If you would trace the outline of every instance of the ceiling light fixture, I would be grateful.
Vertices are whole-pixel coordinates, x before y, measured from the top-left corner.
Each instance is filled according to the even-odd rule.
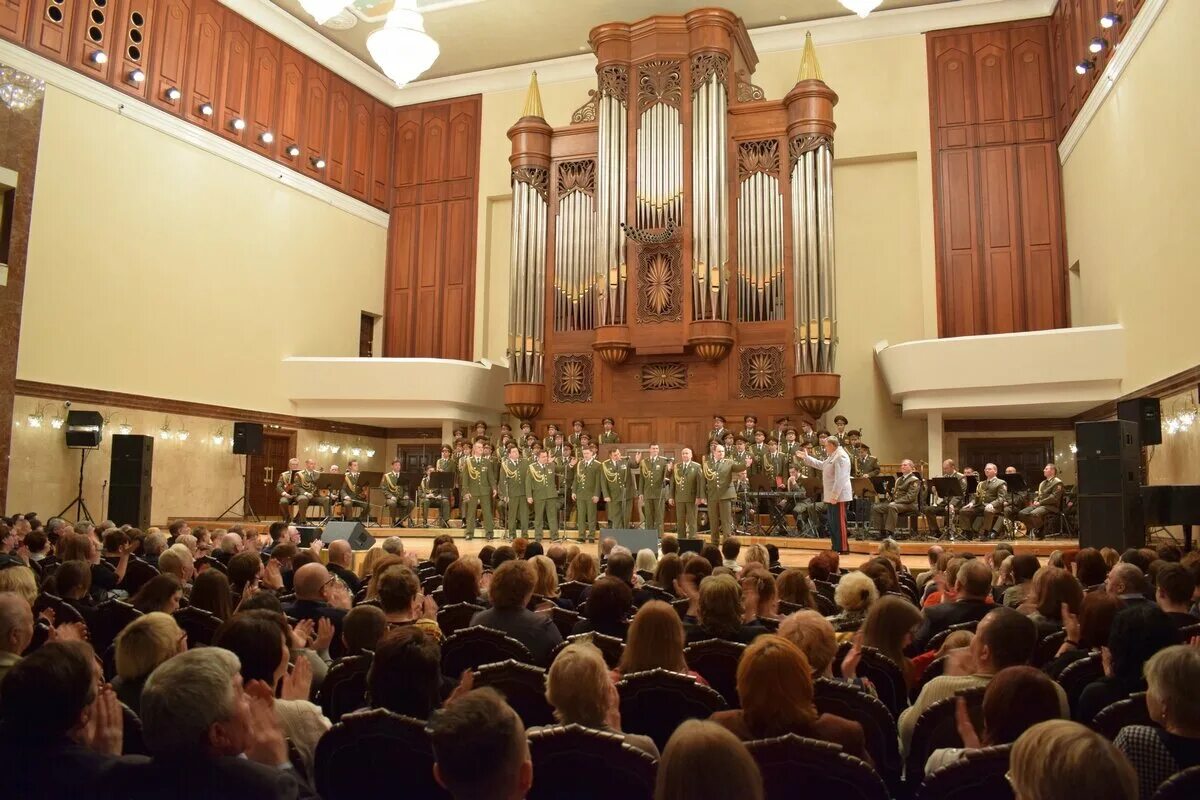
[[[342,11],[349,4],[347,0],[300,0],[300,4],[304,11],[313,17],[319,25],[323,25]]]
[[[1120,23],[1122,20],[1122,15],[1111,11],[1106,13],[1100,18],[1099,23],[1102,28],[1109,29]]]
[[[165,95],[168,100],[173,102],[178,101],[181,97],[181,91],[177,88],[172,86],[166,90]]]
[[[310,159],[312,166],[316,169],[321,170],[325,168],[326,164],[325,160],[319,157],[315,157]]]
[[[1090,41],[1088,48],[1091,53],[1098,54],[1104,51],[1108,46],[1107,40],[1102,37],[1095,37]]]
[[[139,84],[145,81],[145,74],[143,70],[139,69],[134,69],[129,73],[128,78],[131,83]]]
[[[234,118],[230,123],[233,130],[240,132],[246,128],[246,123],[243,119],[239,118]]]
[[[1076,64],[1075,69],[1076,73],[1082,76],[1093,70],[1095,67],[1095,62],[1091,59],[1084,59]]]
[[[286,148],[286,152],[288,156],[294,158],[300,156],[300,148],[296,145],[292,144],[294,145],[290,145]]]
[[[102,65],[108,62],[108,55],[103,51],[96,51],[91,54],[91,59],[95,64]]]
[[[214,114],[214,109],[211,103],[206,102],[199,105],[199,111],[202,115],[210,117]]]
[[[271,144],[274,140],[274,136],[272,132],[268,131],[265,131],[260,134],[259,140],[264,144]]]
[[[394,7],[388,14],[383,27],[371,33],[367,39],[368,51],[387,77],[402,87],[430,68],[441,52],[438,43],[425,32],[422,14],[416,9],[416,0],[396,0]]]
[[[44,81],[8,66],[0,65],[0,100],[11,110],[19,112],[26,110],[36,103],[44,93]]]
[[[870,13],[881,5],[882,0],[839,0],[842,6],[857,14],[861,18],[866,18]]]

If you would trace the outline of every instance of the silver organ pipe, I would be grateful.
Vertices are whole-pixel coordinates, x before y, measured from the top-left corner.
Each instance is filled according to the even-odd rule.
[[[739,143],[738,150],[741,176],[738,195],[738,260],[739,272],[737,279],[739,321],[771,321],[784,319],[783,298],[783,207],[779,179],[777,175],[779,148],[775,139]]]
[[[619,225],[625,220],[626,196],[625,180],[627,165],[626,125],[627,111],[625,99],[605,90],[600,97],[598,115],[598,157],[596,183],[595,255],[591,274],[597,295],[595,325],[625,324],[625,280],[624,237]]]
[[[797,328],[796,337],[797,365],[807,372],[832,372],[836,354],[836,289],[834,274],[832,178],[832,152],[829,140],[821,136],[803,136],[793,140],[792,194],[793,202],[792,222],[794,275],[794,306]]]
[[[694,316],[698,319],[726,320],[728,316],[729,268],[729,202],[727,190],[727,97],[723,62],[708,71],[693,87],[692,156],[693,162],[693,215],[692,219]],[[752,215],[756,200],[750,196],[745,207],[739,205],[738,214]],[[744,303],[750,299],[739,297],[739,314],[748,310]],[[693,60],[693,74],[697,73],[699,61]]]

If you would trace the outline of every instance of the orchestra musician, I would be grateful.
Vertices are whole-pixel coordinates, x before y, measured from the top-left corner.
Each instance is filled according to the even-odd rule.
[[[871,512],[871,527],[884,537],[893,536],[900,513],[912,513],[917,510],[921,481],[915,473],[915,466],[912,460],[904,459],[900,466],[901,474],[894,485],[890,502],[886,499],[874,505]]]
[[[462,514],[465,521],[465,539],[469,541],[474,539],[476,524],[476,511],[482,509],[483,524],[487,540],[493,540],[494,534],[493,501],[497,494],[496,483],[492,462],[485,457],[485,439],[478,438],[473,442],[471,455],[463,459],[461,478],[463,507]]]
[[[1045,525],[1047,514],[1060,512],[1065,486],[1063,482],[1057,475],[1057,468],[1055,464],[1051,463],[1045,465],[1043,472],[1045,479],[1039,484],[1035,498],[1030,506],[1022,509],[1018,513],[1019,520],[1025,524],[1030,537],[1035,539],[1039,537],[1040,530]]]
[[[736,458],[726,458],[724,445],[715,445],[713,449],[713,459],[711,464],[704,467],[703,474],[709,523],[710,538],[713,544],[720,544],[722,532],[726,537],[734,534],[732,511],[732,505],[736,495],[735,475],[745,472],[752,464],[752,459],[744,450],[740,460]]]
[[[558,473],[548,452],[543,449],[537,453],[536,461],[527,465],[525,472],[525,490],[527,503],[532,505],[533,519],[532,524],[535,541],[541,541],[546,527],[550,530],[551,540],[557,539],[559,535],[558,519],[559,505]]]
[[[572,431],[563,444],[570,444],[573,451],[577,451],[581,444],[581,437],[584,433],[584,422],[580,419],[576,419],[572,421]]]
[[[949,478],[957,478],[962,488],[962,498],[938,498],[936,502],[928,504],[922,512],[927,521],[928,530],[936,537],[940,537],[941,531],[938,522],[938,517],[945,516],[948,524],[957,510],[955,504],[965,502],[967,484],[965,475],[957,471],[954,459],[945,459],[942,464],[942,477]]]
[[[741,434],[747,444],[755,442],[755,434],[757,423],[757,417],[751,413],[744,416],[744,428]]]
[[[556,437],[560,434],[556,424],[550,423],[547,427],[547,434],[542,441],[543,448],[547,450],[553,451],[556,445]]]
[[[409,517],[413,508],[413,501],[409,499],[407,486],[401,471],[401,459],[393,459],[391,472],[384,473],[379,487],[384,493],[386,507],[393,522],[398,527],[403,527],[405,522]]]
[[[434,466],[426,467],[426,473],[420,482],[418,491],[421,523],[423,527],[428,527],[428,514],[430,506],[435,503],[439,506],[439,527],[448,528],[448,522],[450,515],[450,504],[449,497],[443,494],[443,490],[431,488],[431,478],[435,471]],[[450,471],[443,470],[439,467],[438,471]],[[438,459],[440,464],[443,459]],[[449,451],[448,447],[443,449]]]
[[[302,522],[306,521],[307,508],[312,505],[318,506],[323,511],[322,520],[327,519],[331,514],[332,501],[330,497],[319,495],[316,482],[320,473],[314,459],[307,459],[303,470],[296,469],[299,463],[298,459],[291,459],[289,463],[289,471],[280,477],[280,482],[284,481],[285,476],[290,476],[286,482],[277,484],[277,489],[281,489],[280,505],[286,517],[288,506],[295,504],[297,508],[296,516],[287,521]]]
[[[723,443],[725,435],[729,432],[725,429],[726,421],[724,417],[720,415],[714,415],[713,420],[713,426],[708,435],[707,442],[710,446],[712,442]]]
[[[995,464],[987,463],[984,470],[985,478],[977,484],[975,495],[960,511],[960,528],[965,531],[994,533],[995,525],[1001,521],[1007,497],[1007,486],[997,475],[998,470]],[[976,525],[977,520],[980,524]]]
[[[656,443],[651,443],[649,450],[649,456],[644,458],[640,452],[635,456],[641,480],[641,495],[643,502],[643,524],[646,530],[656,529],[661,537],[664,530],[663,520],[664,514],[664,483],[669,477],[672,467],[672,460],[660,457],[660,446]]]
[[[697,520],[697,511],[703,495],[702,468],[692,460],[692,449],[684,447],[680,452],[680,462],[674,468],[670,477],[668,489],[668,502],[676,511],[676,533],[682,538],[694,538],[698,535]]]
[[[835,436],[826,436],[823,445],[826,456],[824,461],[807,454],[802,454],[802,460],[810,466],[821,470],[823,487],[822,492],[823,501],[826,507],[827,523],[833,549],[840,554],[848,554],[848,536],[846,526],[846,506],[853,499],[850,478],[850,458]]]
[[[297,491],[298,477],[301,472],[298,458],[289,459],[288,469],[280,474],[276,484],[276,491],[280,494],[279,504],[283,520],[290,523],[294,522],[303,523],[305,519],[310,496],[305,496]]]
[[[529,532],[529,508],[533,501],[528,498],[528,460],[521,458],[519,448],[514,443],[508,447],[506,457],[500,461],[499,490],[500,501],[506,508],[507,535],[509,539],[516,538],[518,523],[523,537]]]
[[[579,534],[584,542],[595,540],[598,536],[597,517],[597,507],[601,492],[601,466],[595,459],[595,451],[590,444],[584,444],[582,451],[583,459],[575,467],[575,479],[572,485],[572,497],[576,503]]]
[[[602,421],[603,430],[598,439],[597,444],[616,444],[620,442],[620,438],[615,430],[615,420],[611,417],[605,417]]]
[[[362,483],[359,468],[359,463],[355,458],[348,462],[341,492],[342,519],[352,521],[356,520],[364,513],[368,513],[368,498],[367,487]]]
[[[608,528],[629,528],[629,518],[631,490],[630,466],[628,460],[621,457],[620,448],[613,447],[607,460],[601,463],[601,471],[602,477],[601,486],[607,510]]]

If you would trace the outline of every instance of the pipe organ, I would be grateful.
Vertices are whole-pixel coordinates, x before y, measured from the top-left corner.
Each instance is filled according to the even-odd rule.
[[[751,82],[757,58],[741,19],[722,9],[704,8],[679,16],[656,16],[634,23],[610,23],[593,28],[589,41],[597,57],[597,86],[567,125],[554,129],[544,120],[535,75],[523,115],[510,130],[513,203],[507,407],[519,418],[558,422],[614,416],[626,440],[701,441],[712,413],[782,416],[795,407],[813,418],[832,408],[841,393],[835,368],[837,339],[832,182],[835,93],[822,80],[811,40],[806,40],[797,84],[783,99],[769,100]]]

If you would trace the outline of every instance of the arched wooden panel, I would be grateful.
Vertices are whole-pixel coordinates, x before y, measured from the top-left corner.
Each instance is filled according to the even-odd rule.
[[[189,55],[188,62],[189,66],[187,86],[183,96],[188,99],[184,109],[185,117],[195,123],[211,129],[215,127],[216,110],[219,106],[219,73],[223,23],[223,8],[216,0],[194,0],[188,49]],[[202,110],[206,105],[212,107],[213,113],[205,115]]]
[[[188,34],[191,15],[191,5],[189,0],[155,0],[153,27],[150,32],[151,64],[148,93],[150,101],[156,105],[177,114],[181,114],[184,107],[184,94],[187,71]],[[173,89],[180,92],[180,98],[172,100],[167,94]]]
[[[76,16],[84,3],[80,0],[32,0],[27,44],[30,49],[39,54],[60,62],[68,62],[70,39]]]
[[[236,14],[230,12],[225,15],[219,74],[220,98],[217,122],[219,131],[223,136],[244,144],[250,135],[247,119],[249,113],[250,75],[253,53],[252,46],[254,31],[253,25]],[[240,120],[244,126],[242,130],[235,128],[235,120]]]
[[[155,7],[153,0],[116,0],[114,12],[110,58],[114,64],[109,80],[114,87],[144,100],[148,98],[152,33],[155,29],[153,14]],[[134,71],[140,71],[144,80],[134,80]]]
[[[395,111],[382,103],[374,102],[373,107],[373,124],[370,172],[370,203],[379,208],[387,209],[390,203],[391,171],[391,159],[393,147],[392,134]]]
[[[415,120],[402,113],[397,118],[396,139],[396,144],[394,153],[395,185],[398,189],[404,189],[417,183],[417,168],[420,163],[419,148],[421,132],[419,118]]]
[[[1053,82],[1049,74],[1051,69],[1048,37],[1048,30],[1041,28],[1024,28],[1013,32],[1012,63],[1014,95],[1014,118],[1018,120],[1040,119],[1054,116]]]
[[[304,82],[305,60],[298,52],[284,44],[281,48],[281,66],[279,88],[279,104],[277,116],[278,129],[276,133],[277,159],[300,171],[303,158],[302,153],[296,156],[288,155],[288,148],[294,145],[298,146],[302,132],[302,124],[304,104]]]
[[[336,76],[332,76],[330,82],[330,90],[326,179],[329,185],[344,191],[348,188],[348,169],[350,157],[350,120],[351,116],[350,87],[345,81]]]
[[[281,46],[279,41],[265,31],[255,30],[250,72],[248,115],[248,143],[251,148],[273,158],[279,148],[278,111],[278,91],[281,71],[280,66]],[[272,141],[264,143],[262,134],[270,132]]]
[[[1007,31],[995,31],[973,35],[972,40],[978,115],[977,122],[985,124],[1002,124],[1010,118],[1010,80],[1008,68]]]
[[[420,157],[421,178],[423,183],[434,183],[446,177],[447,159],[447,121],[445,113],[430,113],[423,119],[421,132],[422,142]]]
[[[72,32],[69,63],[74,67],[94,78],[104,82],[108,81],[115,62],[115,57],[113,36],[118,9],[115,0],[74,0],[77,4]],[[97,56],[103,52],[103,57]]]
[[[315,62],[306,60],[305,71],[302,135],[300,144],[304,161],[302,168],[305,173],[320,180],[325,180],[326,170],[315,165],[318,159],[328,159],[328,120],[330,75],[328,70]]]
[[[370,190],[369,181],[372,154],[372,137],[373,125],[372,102],[369,96],[358,90],[352,90],[352,96],[350,118],[350,157],[347,189],[351,195],[367,202]]]
[[[42,5],[32,0],[0,0],[0,38],[23,43],[25,40],[31,8],[36,5]]]

